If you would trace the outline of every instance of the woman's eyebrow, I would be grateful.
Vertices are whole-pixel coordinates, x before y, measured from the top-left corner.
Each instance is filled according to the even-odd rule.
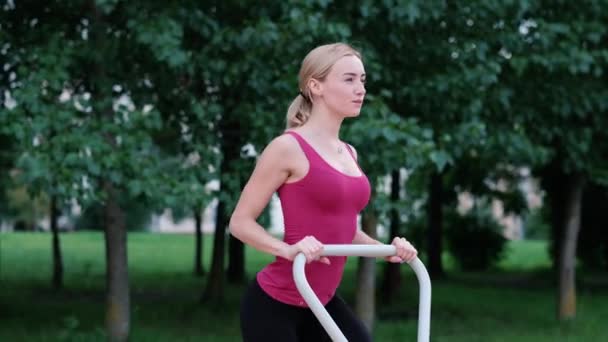
[[[359,75],[357,73],[353,73],[347,72],[349,73],[344,73],[343,76],[353,76],[355,77]],[[364,73],[363,73],[359,76],[364,77],[367,75]]]

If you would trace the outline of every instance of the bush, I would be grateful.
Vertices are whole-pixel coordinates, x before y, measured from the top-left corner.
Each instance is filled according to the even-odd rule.
[[[545,240],[549,239],[550,235],[550,230],[551,228],[546,215],[543,210],[545,207],[531,210],[529,214],[525,219],[524,238],[528,240]]]
[[[456,212],[447,213],[446,218],[446,235],[447,249],[454,258],[457,264],[464,270],[485,270],[495,265],[501,258],[506,246],[506,240],[502,234],[502,228],[496,221],[488,209],[482,208],[478,208],[472,210],[464,216],[461,215]]]

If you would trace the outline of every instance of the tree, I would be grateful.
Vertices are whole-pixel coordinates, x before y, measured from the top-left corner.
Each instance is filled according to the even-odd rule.
[[[128,338],[130,322],[130,301],[127,265],[125,214],[118,197],[147,202],[149,206],[173,206],[180,198],[201,196],[192,187],[192,182],[184,182],[181,175],[188,174],[187,160],[181,155],[167,155],[159,144],[163,125],[170,113],[159,113],[158,104],[175,93],[179,77],[187,68],[188,56],[180,50],[183,32],[176,18],[180,8],[168,6],[159,7],[159,3],[131,4],[101,1],[81,1],[67,5],[53,2],[42,5],[27,2],[4,8],[2,22],[10,38],[11,61],[8,72],[15,72],[11,92],[17,104],[3,117],[12,125],[8,129],[22,148],[18,165],[26,182],[31,189],[39,189],[64,200],[75,199],[82,206],[97,202],[103,203],[105,218],[107,299],[106,316],[107,332],[109,340],[124,340]],[[191,96],[186,103],[191,105],[183,110],[191,110],[196,98]]]
[[[587,181],[606,182],[608,165],[604,162],[607,149],[605,128],[607,123],[608,95],[605,85],[606,77],[602,71],[606,68],[608,48],[606,31],[603,24],[607,20],[606,13],[600,9],[607,5],[605,1],[589,1],[576,5],[564,2],[554,3],[539,1],[530,5],[525,16],[519,24],[519,37],[509,49],[514,57],[509,61],[514,75],[506,81],[512,82],[517,90],[514,110],[522,113],[514,118],[518,124],[535,143],[548,149],[551,159],[543,167],[538,169],[548,196],[552,214],[551,218],[555,254],[559,275],[558,318],[563,319],[574,318],[576,311],[575,267],[577,241],[580,224],[582,194]]]
[[[380,216],[387,211],[382,209],[386,200],[386,193],[382,187],[384,176],[392,170],[402,165],[409,165],[413,170],[425,163],[424,158],[433,148],[430,131],[420,127],[415,120],[406,120],[391,112],[379,98],[373,95],[368,95],[369,101],[364,114],[348,125],[345,134],[358,151],[358,161],[370,180],[374,189],[372,196],[365,211],[362,216],[362,229],[372,237],[377,235],[377,226]],[[355,311],[371,331],[375,318],[375,281],[376,275],[375,268],[376,260],[369,258],[360,258],[357,273],[357,282]],[[374,63],[370,61],[367,71],[373,83],[374,76],[373,70]],[[403,147],[396,150],[395,146]]]

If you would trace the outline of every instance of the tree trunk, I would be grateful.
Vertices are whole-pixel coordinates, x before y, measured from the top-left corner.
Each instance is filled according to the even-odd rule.
[[[52,244],[53,266],[52,287],[56,290],[63,288],[63,265],[61,249],[59,235],[58,224],[59,214],[59,210],[57,204],[57,198],[55,195],[51,195],[50,202],[50,226],[52,234]]]
[[[376,266],[376,262],[375,258],[368,258],[360,257],[358,261],[356,299],[356,303],[355,312],[370,332],[373,331],[373,325],[375,317],[375,295],[376,279],[375,274]],[[375,213],[368,212],[364,212],[362,219],[362,229],[372,238],[376,238],[377,218]]]
[[[229,261],[228,268],[227,272],[228,282],[232,284],[243,284],[245,281],[245,265],[244,244],[234,236],[230,235],[229,238]]]
[[[223,300],[224,277],[225,277],[224,271],[225,239],[225,229],[228,223],[227,216],[225,213],[226,209],[225,199],[220,198],[218,202],[214,236],[211,268],[208,277],[207,283],[203,293],[202,300],[206,302],[212,301],[220,304]]]
[[[429,227],[428,238],[428,255],[429,259],[428,264],[428,270],[432,278],[442,277],[444,274],[442,259],[442,249],[443,229],[442,225],[443,217],[442,207],[443,199],[443,183],[442,174],[435,171],[431,176],[429,193],[430,195],[428,206],[428,223]]]
[[[551,257],[553,270],[559,273],[559,270],[565,231],[565,226],[568,197],[568,190],[564,186],[568,181],[567,175],[565,175],[561,168],[561,159],[556,158],[542,170],[541,176],[543,187],[547,194],[547,197],[550,208],[550,215],[551,241],[549,253]]]
[[[226,196],[226,191],[239,191],[230,187],[230,183],[234,183],[233,179],[227,179],[239,175],[239,170],[234,166],[236,161],[241,157],[242,136],[240,128],[240,122],[234,120],[235,116],[230,114],[231,110],[227,108],[219,123],[220,137],[220,141],[223,157],[220,164],[220,193],[217,210],[211,271],[208,280],[203,296],[203,301],[213,301],[220,304],[223,300],[225,245],[225,236],[231,213],[227,211],[230,206],[227,202],[233,196]]]
[[[107,339],[111,341],[125,341],[129,340],[130,322],[130,300],[128,270],[126,221],[125,214],[119,204],[119,191],[109,179],[101,179],[101,186],[106,196],[103,207],[105,248],[106,270],[106,305],[105,320]],[[97,102],[95,108],[99,106],[96,110],[96,114],[100,116],[102,120],[114,121],[114,111],[112,107],[112,86],[113,82],[106,72],[107,67],[112,67],[108,62],[97,58],[93,58],[89,60],[91,72],[84,77],[91,90],[92,96]],[[107,38],[108,26],[105,22],[103,11],[96,1],[91,0],[87,2],[87,6],[90,11],[91,23],[90,27],[92,48],[101,51],[108,45]],[[116,150],[116,136],[111,132],[105,132],[103,137],[111,148]]]
[[[198,206],[194,208],[195,228],[195,249],[194,270],[194,274],[198,276],[204,275],[203,258],[203,244],[202,221],[202,216],[201,212],[202,208]]]
[[[104,181],[104,189],[107,196],[104,208],[105,228],[106,264],[106,285],[107,289],[106,308],[106,329],[109,341],[127,341],[129,336],[130,320],[130,303],[128,269],[127,254],[127,238],[124,213],[118,203],[118,195],[114,185],[108,181]]]
[[[569,177],[569,181],[567,184],[567,198],[564,225],[564,238],[561,245],[559,276],[559,302],[558,316],[560,320],[573,319],[576,315],[576,289],[575,284],[576,250],[580,225],[582,196],[584,184],[584,177],[578,173]]]
[[[382,287],[383,301],[390,302],[398,291],[401,285],[401,278],[400,265],[386,261],[384,271],[384,279]],[[399,200],[400,184],[400,172],[398,169],[392,171],[391,178],[391,201],[393,205],[390,214],[390,235],[389,242],[399,235],[400,219],[400,214],[398,209],[396,206]]]

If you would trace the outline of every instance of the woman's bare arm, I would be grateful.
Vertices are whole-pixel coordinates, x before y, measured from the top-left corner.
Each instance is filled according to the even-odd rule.
[[[230,220],[229,227],[231,234],[240,240],[261,251],[277,256],[283,256],[288,245],[265,231],[256,221],[260,214],[268,204],[275,191],[286,181],[290,174],[290,170],[288,156],[293,154],[289,152],[290,142],[283,136],[273,140],[262,153],[257,162],[255,168],[243,190]]]
[[[276,191],[290,176],[295,171],[296,160],[299,148],[296,141],[291,137],[284,135],[273,140],[262,153],[250,178],[243,190],[230,220],[229,227],[231,234],[243,242],[261,251],[290,260],[294,260],[296,253],[303,252],[306,256],[308,262],[316,260],[328,264],[330,263],[329,258],[319,256],[323,250],[323,246],[314,236],[307,236],[295,244],[290,245],[276,238],[267,232],[256,221],[263,210],[268,204],[272,196]]]
[[[354,244],[382,244],[381,242],[372,238],[364,232],[360,230],[357,230],[357,231],[354,238],[352,242]]]

